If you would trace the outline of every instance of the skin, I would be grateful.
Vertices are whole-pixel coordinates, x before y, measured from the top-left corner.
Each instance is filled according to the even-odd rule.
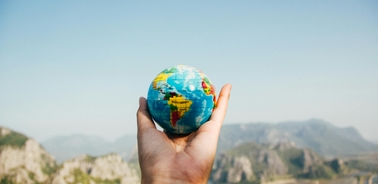
[[[203,125],[196,131],[187,135],[177,135],[157,130],[155,125],[148,111],[146,99],[142,96],[139,100],[139,108],[137,112],[138,140],[138,150],[139,162],[142,174],[142,184],[163,183],[207,183],[211,172],[215,156],[218,139],[220,131],[226,112],[231,89],[231,84],[226,84],[221,89],[217,103],[217,106],[214,110],[210,120]]]

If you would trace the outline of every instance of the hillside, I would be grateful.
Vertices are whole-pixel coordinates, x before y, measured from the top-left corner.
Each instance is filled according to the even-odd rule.
[[[31,139],[24,135],[13,131],[9,129],[0,127],[0,183],[25,184],[51,184],[49,183],[58,184],[81,183],[90,184],[102,183],[111,184],[127,184],[140,183],[140,175],[139,166],[135,163],[128,163],[122,160],[121,156],[115,153],[111,154],[107,153],[98,157],[94,157],[86,155],[77,156],[70,160],[64,161],[61,165],[57,165],[53,157],[40,146],[35,140]],[[77,141],[73,141],[71,146],[79,146],[83,142]]]
[[[216,159],[211,178],[214,183],[262,183],[279,179],[286,178],[326,179],[331,179],[338,175],[346,174],[347,170],[348,170],[341,160],[337,159],[327,162],[321,157],[311,150],[296,148],[293,142],[283,142],[271,145],[261,145],[253,142],[249,142],[240,145],[234,149],[226,151]]]
[[[299,148],[309,148],[322,155],[331,157],[339,155],[363,153],[378,150],[378,145],[376,145],[363,139],[356,129],[352,127],[344,128],[338,128],[327,122],[317,119],[311,119],[311,120],[300,122],[285,122],[276,124],[262,123],[236,124],[223,126],[220,134],[218,146],[218,154],[225,150],[231,149],[243,143],[252,141],[260,144],[267,143],[277,143],[281,141],[293,141]]]
[[[27,138],[26,136],[8,129],[0,127],[0,179],[1,183],[49,183],[50,175],[56,169],[56,164],[52,156],[43,149],[35,140]]]
[[[51,182],[52,184],[71,183],[95,183],[118,184],[134,184],[140,183],[140,172],[137,165],[131,164],[124,162],[120,156],[116,154],[109,154],[103,156],[97,157],[93,157],[86,155],[81,155],[74,158],[70,160],[64,162],[54,174],[52,177]]]

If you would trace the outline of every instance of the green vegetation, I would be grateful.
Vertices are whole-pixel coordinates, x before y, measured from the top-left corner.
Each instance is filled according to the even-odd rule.
[[[47,181],[43,183],[41,183],[35,180],[35,174],[32,172],[28,172],[29,179],[30,178],[33,182],[35,184],[43,184],[47,182]]]
[[[7,176],[4,177],[0,179],[0,184],[7,184],[11,183],[11,182],[10,178],[9,180]]]
[[[32,172],[28,172],[28,175],[31,180],[35,180],[35,174]]]
[[[293,175],[297,175],[301,173],[302,171],[302,166],[303,164],[301,160],[299,159],[303,151],[299,149],[295,148],[291,148],[283,151],[277,151],[278,154],[281,158],[285,164],[288,168],[288,173],[290,173]]]
[[[89,163],[93,163],[95,160],[97,158],[89,155],[87,155],[85,159],[85,161]]]
[[[299,175],[297,176],[300,177],[310,179],[321,179],[319,178],[326,179],[331,179],[335,177],[336,175],[336,174],[329,166],[323,165],[319,165],[312,169],[311,170],[310,172]]]
[[[376,161],[363,160],[359,160],[355,159],[357,160],[351,160],[346,162],[345,165],[350,168],[355,169],[362,171],[378,173],[378,162]]]
[[[42,154],[44,155],[41,155],[42,160],[46,161],[45,162],[45,163],[42,167],[42,172],[50,176],[55,172],[58,168],[57,164],[54,161],[51,165],[50,162],[47,160],[49,159],[46,155]]]
[[[13,132],[13,131],[3,137],[0,137],[0,146],[10,146],[20,148],[25,145],[25,142],[29,139],[26,136],[19,133]]]
[[[47,164],[43,167],[42,168],[42,172],[50,176],[57,170],[57,166],[54,162],[54,165],[50,166],[52,165]]]
[[[91,179],[90,176],[83,172],[79,169],[78,168],[74,170],[72,174],[74,175],[74,181],[71,183],[67,182],[67,183],[72,184],[79,183],[79,182],[83,184],[90,184]]]
[[[120,184],[121,182],[121,180],[120,179],[110,180],[103,180],[99,178],[95,178],[88,175],[88,174],[77,168],[73,172],[74,177],[74,181],[71,183],[68,184],[74,184],[78,183],[85,184],[89,184],[93,183],[100,184]]]

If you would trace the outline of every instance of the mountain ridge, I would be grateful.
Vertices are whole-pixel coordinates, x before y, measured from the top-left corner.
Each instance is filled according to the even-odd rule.
[[[267,143],[276,143],[282,141],[294,141],[298,147],[305,148],[310,148],[322,155],[328,157],[333,157],[342,154],[352,154],[378,150],[378,146],[364,139],[357,130],[353,127],[340,128],[335,126],[330,123],[320,119],[312,119],[305,121],[287,121],[275,124],[267,123],[254,123],[232,124],[223,125],[221,131],[218,144],[218,154],[225,150],[231,149],[244,142],[253,141],[260,144]]]
[[[60,163],[66,160],[73,158],[78,155],[84,154],[88,154],[94,156],[100,156],[109,153],[117,153],[122,156],[123,159],[127,161],[132,156],[130,150],[136,146],[136,135],[125,135],[120,137],[114,141],[110,142],[99,136],[94,135],[76,134],[66,135],[56,136],[46,140],[40,144],[49,152],[54,155],[58,163]]]
[[[247,142],[240,145],[235,148],[222,153],[216,160],[213,169],[211,177],[214,183],[265,183],[269,181],[274,181],[280,178],[288,178],[331,179],[336,177],[345,175],[349,170],[340,159],[335,159],[331,161],[326,161],[310,149],[298,149],[293,142],[282,142],[275,144],[267,144],[263,145],[253,142]]]

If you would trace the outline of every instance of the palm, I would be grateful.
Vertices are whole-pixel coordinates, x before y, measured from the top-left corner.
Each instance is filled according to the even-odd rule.
[[[180,182],[197,183],[206,182],[209,176],[215,155],[219,132],[226,110],[231,85],[225,85],[220,92],[218,103],[218,107],[215,109],[210,121],[207,122],[196,131],[188,135],[176,135],[162,132],[157,130],[148,112],[145,98],[140,98],[140,107],[138,111],[138,143],[139,157],[142,174],[142,180],[144,179],[151,181],[156,178],[163,179],[173,179]]]

